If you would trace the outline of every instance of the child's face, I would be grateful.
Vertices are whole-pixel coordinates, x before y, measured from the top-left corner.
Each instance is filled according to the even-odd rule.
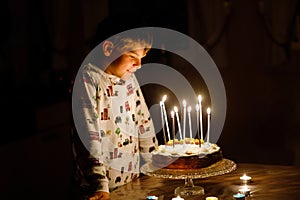
[[[146,56],[145,50],[143,49],[137,49],[139,50],[135,50],[127,52],[126,52],[123,54],[108,66],[105,71],[106,73],[114,75],[125,80],[129,78],[135,71],[141,67],[141,62],[142,58]]]

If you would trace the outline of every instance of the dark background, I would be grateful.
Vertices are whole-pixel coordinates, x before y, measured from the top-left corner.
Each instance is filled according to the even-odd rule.
[[[15,199],[26,196],[32,199],[67,199],[69,191],[71,171],[70,142],[69,138],[71,121],[70,99],[73,79],[88,51],[87,43],[95,32],[98,23],[106,17],[119,11],[134,12],[141,9],[150,23],[162,27],[172,28],[188,35],[200,43],[209,53],[218,67],[224,82],[227,98],[227,112],[224,128],[218,143],[222,148],[225,156],[237,162],[244,162],[289,165],[300,165],[300,77],[300,22],[299,1],[293,0],[282,1],[260,0],[252,0],[168,1],[145,1],[142,6],[138,0],[124,1],[72,0],[36,0],[28,2],[19,0],[3,1],[0,12],[1,27],[0,36],[1,41],[0,58],[0,79],[2,127],[0,145],[1,172],[0,199]],[[202,81],[194,77],[187,64],[175,55],[152,51],[147,59],[170,65],[190,77],[192,82]],[[153,93],[158,86],[143,87],[148,102],[153,103],[157,94]]]

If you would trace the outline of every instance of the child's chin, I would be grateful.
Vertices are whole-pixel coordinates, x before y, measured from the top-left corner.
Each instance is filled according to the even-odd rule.
[[[121,78],[122,80],[126,80],[130,79],[130,78],[132,75],[132,73],[125,73]]]

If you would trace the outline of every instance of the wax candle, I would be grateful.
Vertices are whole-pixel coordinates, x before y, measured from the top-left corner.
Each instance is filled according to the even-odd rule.
[[[176,116],[178,128],[180,139],[181,141],[183,139],[182,135],[180,122],[178,113],[178,109],[175,105],[174,109]]]
[[[250,189],[246,186],[248,185],[243,185],[245,186],[241,186],[243,187],[239,189],[239,191],[240,193],[246,195],[244,196],[249,196],[250,194]]]
[[[202,117],[203,119],[202,114],[202,96],[200,95],[198,95],[199,108],[200,118],[200,128],[201,136],[201,140],[203,140],[203,121]]]
[[[175,124],[174,111],[171,111],[172,126],[173,140],[173,149],[175,145]]]
[[[147,196],[147,200],[157,200],[159,198],[156,196]]]
[[[210,115],[211,111],[210,108],[207,108],[207,113],[208,117],[207,122],[208,120],[207,134],[207,143],[209,143],[210,129]]]
[[[184,99],[182,103],[183,105],[183,140],[185,141],[186,126],[186,102]]]
[[[245,195],[240,193],[236,193],[238,194],[233,194],[233,197],[237,200],[244,200],[245,199]]]
[[[160,101],[161,113],[161,117],[162,127],[163,133],[164,143],[166,144],[167,141],[166,140],[165,125],[164,119],[163,108],[163,103],[164,102]]]
[[[165,120],[164,120],[166,124],[166,127],[168,136],[168,140],[170,140],[171,139],[170,134],[168,122],[167,117],[165,106],[165,104],[164,103],[167,97],[167,95],[164,95],[162,100],[162,104],[164,115]]]
[[[192,139],[192,130],[191,117],[191,106],[189,106],[188,109],[188,115],[189,125],[190,139]]]
[[[179,196],[172,198],[172,200],[185,200]]]
[[[251,177],[246,175],[247,174],[242,174],[244,175],[240,177],[240,180],[245,184],[250,182],[252,178]]]
[[[197,134],[199,139],[200,141],[200,136],[199,125],[199,104],[196,104],[196,116],[197,120],[196,118],[197,124]],[[201,144],[201,140],[200,142],[199,140],[199,144]]]
[[[206,197],[205,200],[218,200],[218,198],[213,196],[209,196],[211,197]]]

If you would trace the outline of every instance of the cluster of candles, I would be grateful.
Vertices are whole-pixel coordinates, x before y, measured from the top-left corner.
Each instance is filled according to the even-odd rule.
[[[186,132],[186,113],[188,113],[189,131],[189,138],[191,139],[193,138],[192,134],[191,113],[192,108],[189,105],[187,108],[187,104],[185,100],[182,101],[183,109],[183,125],[182,123],[183,128],[181,130],[181,125],[178,113],[178,109],[177,106],[174,106],[174,110],[171,111],[172,127],[172,133],[173,141],[175,138],[175,116],[177,123],[180,140],[183,140],[185,144]],[[167,97],[165,94],[160,102],[162,126],[163,130],[164,141],[165,143],[170,140],[171,140],[170,132],[168,123],[168,119],[165,106],[165,102]],[[198,94],[198,102],[196,105],[197,120],[197,124],[198,138],[203,141],[203,127],[202,106],[202,96]],[[207,107],[207,142],[209,142],[210,126],[211,109]],[[167,133],[167,137],[166,134],[165,127],[166,125]],[[200,125],[200,131],[199,128],[199,123]],[[201,133],[201,137],[200,135],[199,133]],[[174,141],[173,143],[174,146]]]
[[[242,174],[244,175],[240,177],[240,179],[242,182],[242,187],[240,188],[238,193],[233,195],[233,196],[235,199],[239,199],[240,200],[245,199],[245,197],[250,196],[250,189],[249,189],[247,184],[249,184],[250,183],[252,179],[251,177],[246,175],[247,174]]]

